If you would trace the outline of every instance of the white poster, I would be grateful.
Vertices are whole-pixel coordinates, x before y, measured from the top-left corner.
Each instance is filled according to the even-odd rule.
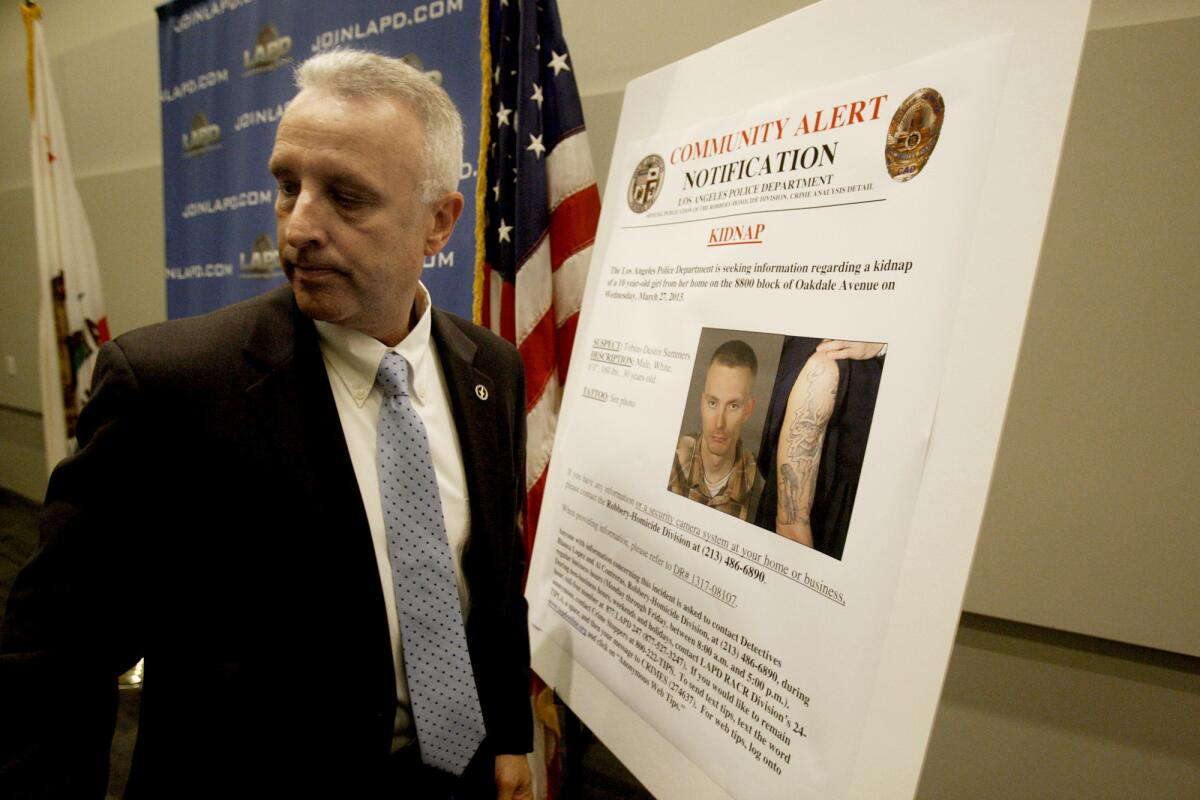
[[[848,792],[912,521],[985,174],[994,146],[995,116],[1012,39],[999,35],[957,46],[883,72],[868,74],[632,142],[614,155],[610,182],[625,182],[625,202],[614,214],[580,330],[529,580],[531,626],[578,662],[734,798],[842,797]]]

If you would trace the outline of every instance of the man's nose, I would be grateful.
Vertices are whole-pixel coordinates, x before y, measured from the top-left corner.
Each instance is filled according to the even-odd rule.
[[[284,233],[287,244],[298,250],[307,247],[324,245],[326,236],[325,229],[322,221],[320,204],[313,192],[302,190],[297,196],[286,220]]]

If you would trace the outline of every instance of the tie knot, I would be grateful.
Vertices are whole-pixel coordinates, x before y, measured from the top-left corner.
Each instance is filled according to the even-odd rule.
[[[388,351],[384,356],[380,364],[377,374],[376,381],[384,393],[385,397],[390,397],[400,395],[409,395],[409,365],[404,357],[392,351]]]

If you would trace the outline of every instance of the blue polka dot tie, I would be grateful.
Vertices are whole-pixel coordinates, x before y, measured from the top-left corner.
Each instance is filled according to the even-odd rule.
[[[409,365],[403,357],[389,350],[384,357],[376,377],[384,395],[379,418],[377,443],[380,489],[401,634],[405,670],[422,762],[460,776],[485,736],[484,723],[469,658],[453,560],[446,535],[442,507],[425,427],[409,401]]]

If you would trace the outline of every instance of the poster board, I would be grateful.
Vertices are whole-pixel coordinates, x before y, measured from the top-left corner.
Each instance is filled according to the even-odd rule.
[[[907,322],[922,329],[892,334],[897,328],[862,318],[852,327],[858,340],[888,341],[877,410],[891,416],[888,424],[873,423],[868,451],[874,446],[880,465],[889,458],[900,458],[896,490],[883,490],[879,476],[871,479],[876,487],[870,501],[854,509],[846,545],[847,559],[856,545],[855,520],[909,503],[895,534],[900,545],[871,590],[872,626],[862,658],[824,668],[854,675],[836,683],[834,708],[846,708],[844,727],[825,751],[785,750],[765,757],[776,764],[787,754],[805,764],[772,775],[760,771],[767,742],[734,738],[733,757],[699,733],[693,739],[685,730],[690,723],[671,723],[648,700],[646,687],[627,687],[594,652],[584,627],[609,623],[589,621],[564,635],[562,605],[548,616],[555,548],[578,547],[590,552],[586,538],[559,536],[561,521],[553,506],[570,506],[566,494],[609,493],[634,528],[606,525],[608,539],[625,538],[638,527],[679,532],[674,515],[683,507],[663,504],[666,475],[648,503],[614,486],[596,487],[596,477],[572,469],[572,431],[596,427],[587,403],[611,405],[586,378],[569,386],[531,576],[530,596],[535,668],[658,797],[794,796],[797,784],[820,796],[911,797],[959,612],[968,565],[985,498],[1021,327],[1031,285],[1086,16],[1086,3],[1048,9],[1029,4],[935,3],[915,18],[878,3],[821,3],[633,82],[628,90],[613,161],[613,171],[636,173],[657,135],[677,143],[709,139],[682,135],[693,126],[771,133],[769,122],[787,117],[790,125],[823,105],[831,110],[839,104],[831,98],[846,91],[843,116],[857,109],[862,129],[904,126],[899,103],[912,95],[899,89],[871,92],[866,87],[896,79],[896,86],[912,84],[914,95],[924,84],[916,76],[930,68],[942,81],[966,80],[948,96],[946,118],[961,107],[962,87],[986,85],[972,114],[960,114],[959,124],[971,119],[973,156],[942,141],[928,162],[978,167],[978,175],[964,176],[965,195],[937,212],[952,221],[944,235],[963,235],[935,260],[948,268],[947,279],[931,279],[922,291],[941,293],[935,306],[946,312],[940,328],[906,313]],[[637,177],[610,180],[572,375],[586,377],[615,337],[591,335],[613,311],[603,307],[628,288],[634,294],[628,303],[648,302],[640,293],[679,288],[670,286],[606,287],[624,275],[613,273],[614,256],[624,256],[632,232],[628,212]],[[832,318],[804,329],[754,318],[754,309],[726,314],[719,309],[699,314],[714,323],[700,327],[737,329],[783,336],[848,337]],[[700,343],[632,356],[632,363],[614,359],[606,366],[668,376],[658,358],[690,379]],[[757,609],[760,629],[765,604],[729,587],[739,581],[729,571],[717,582],[686,566],[687,584],[677,590],[695,590],[694,574],[717,602]],[[765,562],[761,536],[749,560],[731,547],[718,548],[719,567],[766,579],[762,566],[795,560],[777,555]],[[734,540],[720,532],[739,520],[694,525],[703,547]],[[660,393],[676,422],[666,437],[673,442],[679,430],[686,390]],[[760,658],[779,660],[760,639],[771,632],[730,638]],[[827,599],[846,594],[843,583],[817,578],[807,588]],[[914,426],[904,428],[903,399],[923,396]],[[653,661],[657,671],[626,670],[671,683],[667,662]],[[870,176],[847,182],[853,168],[837,167],[841,187],[872,185]],[[747,707],[729,727],[762,714],[765,706]],[[768,199],[778,205],[802,201],[815,206],[816,195]],[[790,564],[773,574],[790,579],[808,571]],[[826,731],[842,726],[837,710],[822,719]],[[839,654],[853,652],[854,636],[832,645]],[[852,202],[874,202],[871,190],[855,190]],[[891,96],[886,111],[871,108],[872,97]],[[887,226],[890,216],[861,217],[868,225]],[[644,547],[638,557],[650,563],[664,555]],[[719,183],[740,186],[727,172],[715,176]],[[863,462],[863,485],[868,484],[872,456]],[[839,261],[822,252],[819,260],[830,267]],[[1003,145],[1022,143],[1018,158]],[[825,280],[827,276],[792,276],[793,280]],[[666,690],[678,700],[691,690]],[[660,461],[660,453],[644,453],[645,461]],[[883,130],[876,131],[882,163]],[[910,185],[935,181],[919,175]],[[790,193],[816,186],[789,186]],[[574,523],[586,515],[572,509]],[[683,581],[673,563],[670,576]],[[665,376],[664,387],[681,383]],[[819,317],[819,305],[805,307]],[[710,301],[688,300],[685,291],[681,303]]]

